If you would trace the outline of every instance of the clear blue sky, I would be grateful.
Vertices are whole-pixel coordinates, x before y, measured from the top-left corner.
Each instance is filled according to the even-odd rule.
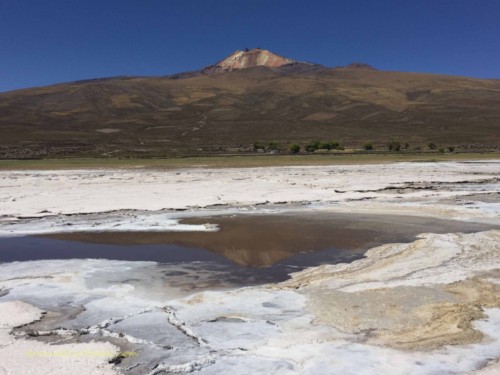
[[[329,66],[344,65],[353,61],[365,62],[385,70],[427,72],[490,78],[500,78],[500,0],[304,0],[113,0],[0,0],[0,91],[81,79],[122,75],[161,75],[196,69],[218,61],[236,49],[261,47],[292,58],[320,63]]]

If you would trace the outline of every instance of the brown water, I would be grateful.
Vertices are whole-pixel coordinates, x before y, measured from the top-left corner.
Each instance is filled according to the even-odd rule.
[[[291,261],[299,254],[310,254],[328,251],[343,251],[355,254],[363,253],[369,248],[391,242],[409,242],[414,240],[416,235],[427,232],[441,233],[454,232],[473,232],[495,228],[488,225],[410,216],[368,215],[337,213],[314,212],[312,213],[301,213],[217,216],[186,219],[182,223],[197,224],[210,223],[217,224],[221,230],[217,232],[112,232],[90,233],[68,233],[49,236],[62,240],[92,243],[123,245],[137,245],[168,244],[191,248],[201,248],[224,257],[238,265],[249,267],[264,267],[285,261]]]
[[[349,262],[361,258],[366,250],[372,247],[391,242],[411,242],[420,233],[475,232],[499,227],[482,224],[408,216],[342,214],[319,212],[299,213],[219,216],[185,219],[186,223],[212,223],[220,225],[220,232],[105,232],[91,233],[77,232],[35,237],[0,238],[0,262],[46,259],[100,258],[117,260],[150,261],[161,263],[191,264],[195,267],[221,267],[228,271],[228,277],[243,277],[242,284],[285,280],[289,273],[308,267],[329,263]]]

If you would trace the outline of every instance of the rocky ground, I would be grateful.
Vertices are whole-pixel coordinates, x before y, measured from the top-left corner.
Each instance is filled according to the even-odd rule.
[[[241,373],[308,374],[390,374],[497,373],[500,368],[500,230],[490,230],[474,233],[422,234],[412,243],[382,245],[367,251],[366,257],[348,264],[326,265],[296,273],[285,283],[235,289],[222,285],[216,291],[209,287],[195,293],[185,286],[195,281],[221,278],[216,270],[200,274],[186,265],[161,265],[151,262],[127,262],[96,260],[39,261],[0,264],[0,348],[10,359],[0,363],[0,373],[10,374],[34,372],[43,354],[46,373],[63,373],[78,368],[87,373],[121,372],[131,374],[183,373],[196,371],[207,374]],[[472,222],[500,224],[500,163],[496,162],[451,163],[406,163],[382,165],[215,170],[156,171],[152,170],[0,172],[1,234],[5,236],[75,230],[91,231],[115,228],[130,231],[153,227],[159,230],[218,230],[212,227],[178,224],[178,215],[211,213],[213,209],[238,212],[257,212],[293,209],[403,214],[450,218]],[[61,359],[51,350],[80,350]],[[100,353],[91,358],[83,353],[90,348]]]

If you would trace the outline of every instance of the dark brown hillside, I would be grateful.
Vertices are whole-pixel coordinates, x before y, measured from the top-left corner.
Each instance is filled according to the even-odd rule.
[[[309,64],[293,63],[274,68],[260,66],[212,75],[202,75],[181,79],[166,77],[123,77],[76,82],[9,92],[0,94],[0,157],[89,156],[155,156],[237,152],[249,149],[254,142],[305,143],[313,140],[340,141],[348,147],[360,147],[366,140],[382,147],[390,138],[410,143],[412,147],[425,147],[429,141],[444,147],[451,145],[466,147],[493,148],[500,146],[500,81],[438,75],[378,71],[355,65],[351,68],[331,69]]]

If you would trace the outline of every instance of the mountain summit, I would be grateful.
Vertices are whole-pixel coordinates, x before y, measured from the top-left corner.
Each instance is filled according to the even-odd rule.
[[[282,56],[265,49],[257,48],[249,49],[247,48],[243,50],[237,50],[224,59],[212,65],[207,66],[199,70],[178,73],[167,76],[172,79],[179,79],[196,77],[208,75],[208,76],[231,72],[250,68],[263,67],[269,68],[283,75],[292,75],[324,72],[328,70],[325,66],[309,62],[305,62],[299,61]],[[345,66],[338,66],[332,69],[369,70],[377,70],[368,64],[359,62],[355,62]]]
[[[317,64],[305,63],[276,54],[268,50],[257,48],[250,49],[246,48],[245,50],[237,50],[224,59],[213,65],[210,65],[196,71],[178,73],[168,77],[176,79],[181,78],[189,78],[202,75],[211,75],[230,72],[243,69],[259,67],[278,68],[284,67],[285,71],[291,71],[288,73],[297,73],[314,69],[322,66]]]
[[[259,66],[273,67],[273,68],[296,62],[295,60],[283,57],[267,50],[257,48],[252,49],[245,49],[244,51],[238,50],[233,53],[226,58],[214,65],[214,67],[223,71],[233,71],[233,70],[249,68]]]

